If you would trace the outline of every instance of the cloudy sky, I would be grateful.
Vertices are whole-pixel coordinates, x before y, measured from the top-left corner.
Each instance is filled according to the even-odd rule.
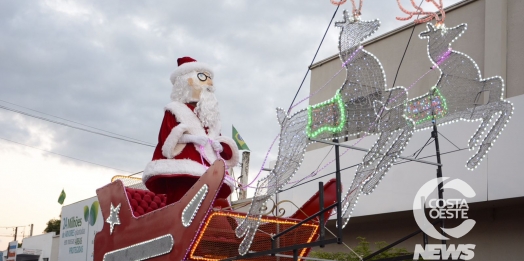
[[[156,139],[163,115],[163,106],[169,102],[171,87],[169,76],[176,66],[176,59],[188,55],[215,68],[215,82],[222,115],[223,134],[230,136],[233,123],[252,150],[251,176],[257,173],[272,140],[279,132],[275,114],[275,107],[289,107],[326,28],[336,8],[329,0],[303,1],[138,1],[73,1],[41,0],[0,1],[0,250],[11,240],[12,229],[5,227],[35,224],[34,234],[42,233],[48,219],[59,217],[60,205],[56,202],[62,188],[67,192],[66,205],[95,195],[95,189],[109,182],[113,175],[127,175],[141,171],[151,158]],[[379,35],[402,25],[394,16],[401,15],[395,0],[366,0],[363,7],[363,19],[381,18],[382,24]],[[332,25],[315,61],[336,54],[338,31]],[[307,97],[309,91],[309,77],[297,98]],[[341,20],[342,9],[351,9],[349,0],[337,13],[335,21]],[[447,7],[458,0],[443,1]],[[30,233],[27,226],[19,235]],[[269,159],[277,158],[274,151]]]

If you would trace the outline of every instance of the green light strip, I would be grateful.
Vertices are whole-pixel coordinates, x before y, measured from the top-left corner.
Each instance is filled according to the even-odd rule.
[[[334,133],[340,133],[344,127],[346,123],[346,114],[343,101],[341,95],[339,91],[337,91],[336,95],[332,98],[328,100],[321,103],[310,106],[309,105],[307,109],[308,115],[308,124],[306,130],[306,132],[309,138],[316,138],[320,134],[327,131]],[[338,107],[340,112],[339,116],[340,120],[339,124],[336,126],[323,126],[315,131],[313,133],[311,129],[313,121],[313,110],[321,108],[332,104],[335,103]]]

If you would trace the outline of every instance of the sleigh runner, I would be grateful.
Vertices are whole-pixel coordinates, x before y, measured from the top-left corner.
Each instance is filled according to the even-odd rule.
[[[225,167],[222,161],[216,161],[208,170],[178,202],[166,205],[166,196],[145,190],[125,187],[121,180],[117,180],[97,190],[98,197],[104,221],[103,229],[95,235],[94,260],[199,260],[220,260],[237,254],[242,239],[236,237],[235,230],[241,220],[245,217],[246,213],[225,210],[215,206],[224,204],[215,200],[219,189],[223,184],[225,176]],[[271,236],[296,224],[319,210],[319,195],[317,191],[297,212],[286,218],[269,216],[262,216],[259,229],[266,233],[257,233],[254,238],[251,250],[256,252],[271,249]],[[308,243],[316,240],[319,235],[319,219],[314,219],[301,225],[296,229],[279,238],[279,247]],[[324,185],[324,196],[323,205],[327,206],[336,202],[336,187],[333,179]],[[264,256],[253,260],[275,260],[276,257]],[[299,256],[307,256],[310,249],[306,248],[300,251]],[[324,213],[324,221],[328,220],[331,211]],[[282,253],[292,255],[292,251]]]

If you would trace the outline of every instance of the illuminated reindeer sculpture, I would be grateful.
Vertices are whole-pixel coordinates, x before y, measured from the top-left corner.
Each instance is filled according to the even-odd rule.
[[[480,119],[482,122],[477,130],[471,138],[468,145],[471,150],[478,146],[478,150],[467,162],[466,167],[471,170],[477,167],[509,120],[513,110],[512,104],[504,99],[504,80],[500,77],[493,77],[486,79],[482,79],[478,66],[470,57],[462,53],[451,50],[451,43],[461,35],[467,28],[467,24],[462,24],[453,28],[446,28],[442,26],[436,27],[428,22],[427,27],[428,31],[422,32],[419,37],[428,39],[428,53],[435,67],[442,71],[436,86],[430,92],[423,96],[408,102],[406,115],[414,120],[416,124],[416,129],[424,129],[432,126],[432,119],[435,118],[438,125],[444,124],[459,120],[471,121]],[[496,120],[484,136],[485,131],[490,124],[491,119]]]
[[[342,29],[339,38],[339,55],[347,71],[345,82],[332,99],[319,104],[313,105],[290,116],[283,109],[277,109],[277,115],[281,128],[279,153],[275,167],[266,178],[259,181],[248,215],[236,229],[237,237],[246,236],[238,249],[241,254],[247,253],[260,221],[261,209],[267,200],[288,182],[301,165],[307,145],[315,139],[328,140],[359,134],[380,134],[377,141],[364,157],[348,190],[342,200],[344,224],[337,224],[345,227],[360,195],[371,193],[396,159],[400,156],[412,135],[414,129],[423,129],[431,127],[434,120],[438,125],[460,120],[482,120],[481,124],[469,142],[469,148],[479,147],[477,152],[468,161],[466,165],[470,169],[476,168],[512,115],[513,107],[511,103],[503,99],[504,83],[501,77],[482,79],[478,66],[471,58],[450,48],[451,43],[467,29],[465,24],[447,29],[443,24],[445,14],[440,0],[440,5],[434,0],[425,0],[434,4],[441,12],[442,20],[435,13],[425,12],[412,1],[412,5],[418,10],[410,13],[399,4],[400,9],[411,16],[400,20],[408,20],[416,14],[429,16],[414,22],[426,22],[436,18],[437,28],[428,22],[428,31],[421,33],[419,37],[428,39],[428,53],[435,67],[440,70],[441,75],[435,87],[427,94],[411,100],[407,101],[407,91],[401,87],[386,89],[383,69],[377,58],[362,48],[361,42],[375,32],[379,25],[379,21],[360,21],[356,12],[352,18],[344,11],[344,21],[335,24]],[[486,135],[484,131],[490,124],[491,119],[496,120]]]
[[[277,109],[277,116],[281,127],[279,153],[275,167],[266,178],[259,181],[247,216],[237,228],[236,233],[238,237],[246,236],[239,247],[240,254],[247,253],[260,222],[261,210],[267,200],[286,184],[300,167],[304,156],[305,149],[312,139],[328,140],[360,134],[380,134],[379,138],[363,159],[357,170],[353,181],[342,202],[343,209],[341,214],[345,220],[343,226],[348,222],[350,213],[365,186],[369,194],[401,153],[412,135],[414,127],[413,121],[405,117],[407,94],[405,89],[400,87],[386,90],[386,81],[382,66],[375,56],[363,49],[361,42],[375,32],[380,25],[380,21],[360,21],[357,16],[351,18],[345,10],[344,21],[335,23],[341,29],[339,40],[340,58],[346,68],[346,80],[332,99],[309,107],[290,116],[282,109]]]
[[[476,120],[483,121],[469,141],[468,145],[471,150],[478,146],[478,151],[466,162],[466,167],[471,170],[477,167],[507,123],[511,117],[513,110],[512,104],[504,99],[504,80],[500,77],[493,77],[483,80],[480,71],[475,61],[465,54],[451,49],[451,43],[461,36],[468,27],[465,23],[452,28],[446,28],[444,24],[445,14],[442,3],[438,4],[435,0],[426,0],[439,9],[442,19],[436,13],[426,12],[412,1],[411,2],[417,11],[411,12],[402,7],[398,0],[399,8],[410,17],[396,19],[403,20],[409,19],[414,15],[428,15],[425,19],[415,19],[415,23],[427,22],[435,18],[437,21],[436,26],[427,23],[427,31],[421,33],[418,37],[428,40],[427,50],[430,58],[434,65],[432,68],[438,68],[441,73],[436,85],[429,93],[418,98],[408,101],[406,115],[415,121],[415,129],[423,129],[431,127],[433,118],[439,125],[461,120],[471,121]],[[488,131],[484,134],[493,118],[494,123]]]

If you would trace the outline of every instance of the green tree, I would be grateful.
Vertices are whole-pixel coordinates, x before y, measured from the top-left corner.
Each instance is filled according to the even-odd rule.
[[[310,255],[312,257],[324,259],[336,260],[345,261],[360,261],[360,258],[352,252],[338,252],[334,253],[321,251],[312,251]],[[371,249],[370,244],[365,238],[361,237],[356,237],[359,241],[358,245],[353,249],[356,253],[362,257],[367,256],[371,254],[376,251]],[[407,250],[403,248],[391,248],[374,257],[370,260],[375,260],[409,254]],[[385,241],[375,242],[375,248],[377,250],[387,245]]]
[[[46,225],[47,225],[43,232],[46,233],[54,232],[58,235],[60,234],[61,222],[61,220],[59,219],[52,219],[48,221]]]

